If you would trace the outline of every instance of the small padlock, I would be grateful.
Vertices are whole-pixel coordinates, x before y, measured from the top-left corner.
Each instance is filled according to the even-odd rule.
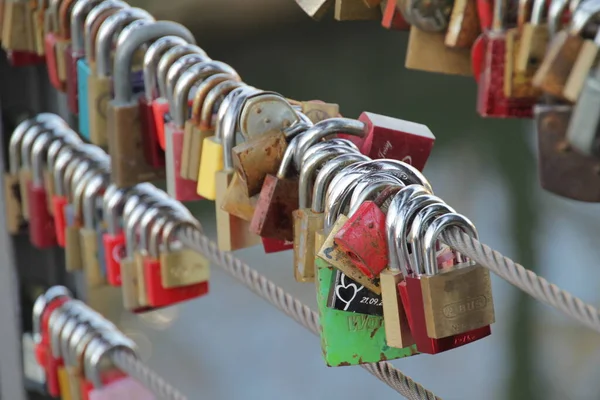
[[[158,143],[158,135],[152,105],[155,99],[159,97],[159,90],[157,80],[157,67],[161,57],[170,49],[177,45],[181,45],[186,44],[185,39],[175,36],[164,36],[153,43],[149,46],[144,56],[143,65],[143,71],[145,92],[145,96],[140,96],[139,101],[141,120],[141,128],[144,135],[144,149],[146,160],[150,165],[157,167],[165,166],[165,155]]]
[[[448,213],[437,218],[428,226],[423,238],[424,260],[426,271],[418,271],[405,277],[405,285],[409,304],[412,323],[411,329],[418,349],[422,353],[434,354],[462,346],[490,335],[491,331],[489,325],[495,321],[489,271],[482,266],[471,263],[457,265],[444,272],[438,271],[435,248],[435,244],[439,233],[453,225],[476,237],[475,228],[466,218],[458,214]]]
[[[106,264],[106,278],[108,283],[113,286],[121,286],[121,261],[125,256],[125,236],[121,224],[120,219],[126,200],[126,191],[111,185],[106,191],[103,198],[103,215],[107,229],[103,236],[104,253],[104,257]]]
[[[188,171],[198,180],[197,193],[203,197],[213,201],[216,197],[215,173],[223,167],[221,137],[216,135],[217,129],[227,107],[220,108],[223,103],[227,104],[232,100],[229,96],[234,89],[239,88],[245,84],[233,79],[229,79],[218,84],[212,89],[211,89],[202,105],[201,112],[198,122],[197,142],[203,139],[199,147],[200,151],[197,155],[198,159],[194,159],[194,154],[191,154],[190,167],[191,169],[195,163],[199,167],[195,172],[192,170]],[[223,100],[220,104],[218,100],[223,96]],[[218,113],[222,113],[220,119]],[[194,105],[193,110],[197,108]]]
[[[217,97],[213,93],[219,92],[219,84],[229,80],[233,85],[233,82],[239,81],[239,77],[224,73],[217,73],[203,80],[198,86],[193,100],[189,119],[186,120],[184,130],[184,140],[180,176],[186,179],[198,181],[198,172],[203,143],[206,138],[214,135],[214,129],[212,122]],[[206,119],[203,111],[206,107]]]
[[[27,13],[28,1],[19,0],[5,2],[2,17],[2,47],[7,51],[27,54],[31,54],[30,42],[27,21]]]
[[[185,56],[194,54],[197,62],[210,60],[204,51],[198,46],[194,44],[196,42],[188,42],[188,43],[174,46],[163,54],[158,62],[156,74],[159,91],[159,95],[152,103],[153,115],[155,123],[158,143],[159,147],[164,151],[165,147],[164,128],[166,122],[170,120],[169,109],[169,95],[167,89],[167,76],[170,69],[179,59]]]
[[[444,41],[445,45],[451,48],[463,48],[470,49],[481,32],[481,27],[477,10],[477,0],[459,0],[454,2],[450,19]]]
[[[164,176],[164,171],[150,166],[146,161],[142,145],[143,137],[141,130],[138,101],[132,90],[130,77],[131,65],[135,51],[145,42],[166,35],[181,35],[192,43],[194,39],[190,32],[180,24],[166,21],[162,21],[146,25],[140,26],[135,29],[129,30],[125,36],[121,35],[116,51],[115,58],[114,80],[115,96],[108,106],[108,138],[112,162],[111,172],[113,181],[120,187],[130,186],[139,182],[158,179]]]
[[[600,4],[594,1],[582,3],[574,13],[571,23],[568,29],[564,29],[557,33],[552,39],[547,52],[533,79],[533,85],[546,93],[561,99],[568,100],[564,96],[565,87],[576,61],[585,41],[583,36],[586,28],[592,24],[600,11]],[[587,74],[587,70],[583,73]]]
[[[246,99],[259,91],[254,88],[245,86],[233,90],[228,96],[229,102],[224,101],[221,105],[219,110],[217,131],[215,137],[222,138],[221,151],[222,168],[216,171],[214,178],[216,199],[215,203],[216,209],[216,218],[218,230],[218,240],[219,248],[224,251],[230,251],[253,246],[259,242],[260,238],[248,231],[249,223],[224,211],[221,207],[229,185],[236,174],[233,163],[231,151],[235,144],[236,128],[240,112]],[[206,185],[200,180],[204,176],[200,174],[198,185]],[[203,152],[210,149],[205,143]],[[201,167],[204,162],[203,156]]]
[[[548,25],[544,22],[544,12],[546,8],[546,0],[534,0],[531,16],[529,22],[525,23],[522,28],[520,41],[515,63],[515,68],[516,72],[525,74],[533,77],[544,57],[548,43],[549,37]]]
[[[182,167],[183,153],[188,150],[184,147],[185,135],[185,124],[189,111],[188,101],[192,87],[213,74],[221,72],[236,74],[235,70],[222,62],[214,61],[196,63],[180,76],[172,94],[173,100],[170,106],[172,121],[166,124],[165,131],[167,149],[167,191],[171,196],[180,201],[191,201],[203,199],[196,192],[197,184],[196,180],[184,179],[180,173]]]
[[[66,86],[66,74],[64,62],[64,52],[69,42],[67,35],[70,35],[70,32],[66,32],[61,28],[60,13],[64,6],[67,2],[63,0],[50,1],[50,6],[46,14],[47,22],[47,27],[44,41],[45,47],[46,63],[50,82],[57,90],[65,92]],[[64,14],[61,18],[65,19]]]
[[[580,150],[593,151],[594,138],[597,132],[593,130],[596,119],[590,110],[586,111],[585,120],[581,121],[581,109],[576,115],[572,115],[572,107],[565,105],[549,105],[539,104],[535,109],[538,140],[539,159],[538,164],[540,184],[546,190],[560,196],[576,200],[590,202],[600,202],[600,177],[597,172],[600,165],[598,157]],[[593,86],[594,77],[589,77],[591,92],[599,92]],[[586,102],[583,97],[577,106],[585,110]],[[593,95],[592,100],[587,102],[588,105],[596,101]],[[569,144],[573,145],[574,152]]]
[[[315,246],[315,236],[316,232],[323,229],[323,214],[325,207],[325,198],[326,188],[336,173],[346,166],[355,163],[368,160],[366,156],[359,154],[344,154],[336,157],[325,163],[314,179],[312,199],[310,197],[310,180],[316,172],[307,166],[302,169],[299,180],[299,209],[293,212],[294,222],[294,275],[296,280],[300,282],[309,282],[314,280],[314,263],[316,251]]]

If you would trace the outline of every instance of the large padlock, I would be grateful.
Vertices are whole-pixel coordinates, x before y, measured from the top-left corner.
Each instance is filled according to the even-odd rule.
[[[207,61],[194,64],[184,73],[180,77],[174,88],[170,110],[172,121],[167,123],[165,127],[167,164],[167,192],[173,197],[181,201],[192,201],[201,199],[196,190],[197,186],[196,180],[186,179],[181,176],[183,153],[188,150],[185,146],[185,125],[189,112],[189,99],[192,88],[208,77],[219,72],[226,72],[232,74],[236,74],[235,70],[226,64],[216,61]],[[196,56],[198,55],[187,55],[186,57]]]
[[[152,107],[153,101],[159,97],[159,91],[157,79],[157,71],[158,63],[165,52],[177,45],[182,45],[186,43],[185,39],[177,36],[164,36],[153,43],[149,46],[144,56],[143,68],[145,95],[139,98],[142,131],[144,135],[144,149],[147,162],[151,165],[158,167],[164,166],[165,162],[165,155],[158,143],[158,135]]]
[[[407,294],[410,311],[411,330],[418,349],[421,353],[435,354],[465,345],[491,335],[490,325],[495,321],[489,271],[483,267],[470,262],[453,266],[444,271],[438,271],[435,244],[438,236],[443,230],[453,226],[458,227],[465,232],[476,237],[476,231],[473,225],[464,217],[458,214],[448,213],[437,218],[428,226],[422,238],[413,238],[413,247],[419,248],[414,241],[423,240],[424,262],[426,271],[415,271],[405,276],[405,281],[399,285]]]
[[[585,109],[596,101],[594,95],[598,90],[593,82],[594,76],[587,80],[592,83],[589,88],[585,89],[580,102],[577,106],[581,108],[576,115],[572,115],[572,107],[565,105],[537,105],[535,111],[537,129],[539,158],[538,164],[540,184],[544,189],[560,196],[576,200],[590,202],[600,202],[600,176],[597,172],[599,166],[598,157],[594,155],[594,138],[596,134],[594,123],[596,110]],[[585,100],[586,92],[591,89],[592,100]],[[587,121],[581,120],[582,112],[586,112],[585,117]]]
[[[222,168],[214,173],[215,190],[216,198],[215,204],[216,208],[216,218],[218,229],[218,247],[224,251],[231,251],[252,246],[259,243],[260,238],[248,231],[249,223],[222,210],[221,206],[229,185],[236,174],[232,159],[231,151],[235,144],[236,131],[239,114],[246,99],[259,91],[255,88],[245,86],[231,92],[227,97],[231,101],[222,103],[218,113],[224,116],[218,119],[219,123],[215,137],[222,137],[221,152]],[[204,151],[209,150],[205,143]],[[205,185],[199,180],[199,185]],[[203,179],[202,174],[198,179]]]
[[[110,0],[106,1],[96,0],[92,0],[84,1],[80,0],[75,5],[72,10],[70,27],[72,43],[66,50],[65,56],[66,60],[67,76],[66,88],[67,92],[67,104],[71,112],[76,115],[78,114],[78,93],[79,87],[77,62],[85,56],[85,45],[86,37],[92,35],[92,26],[97,20],[102,18],[104,20],[112,13],[127,6],[127,4],[119,0]],[[87,79],[89,75],[85,75],[84,85],[87,85]],[[85,87],[83,92],[87,94],[87,87]]]
[[[225,86],[229,89],[224,91],[225,96],[219,107],[216,119],[215,133],[212,137],[208,137],[204,140],[198,173],[198,178],[197,193],[204,198],[215,201],[216,197],[216,176],[217,172],[223,169],[223,159],[224,155],[223,146],[223,122],[233,100],[243,93],[253,90],[244,84],[233,82],[234,88],[229,88],[230,85]],[[214,92],[219,94],[225,82],[216,86]],[[235,125],[237,121],[232,120],[228,124]],[[235,126],[227,128],[235,130]]]
[[[302,169],[299,180],[299,209],[293,212],[294,222],[294,275],[296,280],[300,282],[309,282],[314,280],[315,273],[314,263],[316,251],[315,246],[315,238],[316,232],[323,229],[323,214],[325,207],[325,198],[326,188],[336,174],[343,168],[354,163],[369,160],[366,156],[359,154],[346,154],[340,155],[325,163],[315,176],[316,170],[306,167]],[[312,188],[312,199],[310,184],[314,179],[314,184]]]
[[[215,189],[215,172],[222,168],[222,160],[220,157],[222,151],[220,139],[216,137],[216,129],[219,124],[218,113],[221,109],[219,99],[223,98],[223,102],[228,101],[230,92],[244,84],[238,80],[231,78],[220,82],[212,87],[201,104],[194,99],[194,103],[192,107],[192,119],[196,120],[192,147],[196,145],[198,150],[197,154],[190,148],[190,155],[188,175],[190,179],[198,181],[197,189],[197,193],[203,197],[212,200],[216,198]],[[211,152],[204,147],[209,146],[213,151]],[[202,179],[209,179],[208,183]],[[200,112],[194,115],[195,110]]]
[[[208,61],[210,59],[202,49],[193,43],[185,43],[187,44],[176,45],[165,52],[161,57],[158,63],[156,71],[156,76],[158,87],[158,97],[152,101],[153,117],[155,122],[158,145],[164,152],[165,147],[164,132],[165,122],[169,120],[169,96],[167,86],[167,76],[171,67],[181,58],[187,55],[194,54],[195,62]]]
[[[108,17],[101,25],[94,41],[90,43],[89,50],[85,58],[78,61],[77,66],[78,70],[79,114],[79,129],[82,135],[89,137],[91,142],[103,148],[108,148],[107,135],[107,109],[112,90],[113,50],[113,43],[127,25],[139,20],[154,20],[146,11],[136,8],[125,8]]]
[[[584,36],[586,28],[592,25],[600,12],[600,3],[595,1],[589,1],[581,4],[574,13],[569,27],[558,32],[552,39],[548,47],[548,50],[533,79],[533,84],[544,92],[551,95],[564,100],[569,100],[564,97],[564,91],[578,56],[585,42]]]
[[[210,94],[218,91],[217,86],[226,81],[230,80],[229,87],[233,88],[233,82],[239,81],[239,76],[225,73],[218,73],[206,78],[198,86],[193,100],[189,118],[186,120],[184,130],[184,147],[182,155],[182,159],[181,168],[179,172],[181,177],[195,181],[198,181],[198,172],[203,143],[206,138],[214,135],[214,129],[212,122],[217,97]],[[206,107],[206,118],[203,111]]]
[[[161,21],[133,28],[120,36],[115,56],[114,81],[114,98],[108,105],[108,136],[109,146],[112,162],[112,179],[119,187],[130,186],[142,181],[159,179],[164,176],[164,171],[151,166],[146,161],[143,149],[143,137],[138,101],[131,86],[131,67],[135,51],[145,42],[166,35],[175,35],[184,37],[191,42],[195,41],[188,29],[179,24],[166,21]]]

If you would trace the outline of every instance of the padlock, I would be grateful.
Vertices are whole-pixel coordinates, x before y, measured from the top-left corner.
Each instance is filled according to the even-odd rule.
[[[533,79],[533,85],[546,93],[561,99],[569,101],[564,95],[565,88],[577,59],[585,42],[583,35],[586,28],[592,24],[600,12],[600,2],[594,1],[589,1],[581,4],[574,13],[571,23],[568,28],[560,31],[552,39],[548,47],[548,50]],[[591,42],[587,47],[589,52],[590,46],[596,46]],[[579,73],[587,74],[588,71],[579,71]],[[581,77],[576,78],[572,79],[581,79]]]
[[[171,196],[180,201],[192,201],[201,199],[196,192],[197,184],[196,180],[184,179],[180,174],[184,151],[189,150],[184,147],[185,135],[185,123],[189,113],[189,100],[192,87],[213,74],[221,72],[236,74],[235,70],[226,64],[216,61],[208,61],[195,64],[182,74],[174,88],[170,110],[172,121],[166,124],[165,129],[167,164],[167,191]],[[173,86],[169,78],[167,91]],[[175,63],[168,74],[171,75],[172,69],[176,66]],[[193,56],[189,55],[183,58]]]
[[[529,99],[532,104],[543,94],[540,90],[534,87],[532,83],[533,73],[521,72],[517,71],[516,64],[519,50],[521,46],[521,31],[517,27],[511,28],[506,31],[503,90],[504,96],[509,99]]]
[[[315,20],[320,20],[330,10],[332,5],[334,4],[334,0],[295,0],[302,10],[309,16]]]
[[[346,166],[356,162],[369,160],[366,156],[359,154],[340,155],[325,163],[314,179],[312,199],[310,197],[310,182],[316,171],[306,167],[302,168],[299,180],[299,209],[293,212],[294,222],[294,275],[296,280],[300,282],[309,282],[314,280],[315,240],[316,231],[323,229],[323,214],[325,206],[325,194],[326,188],[333,178],[334,174]],[[309,190],[305,190],[308,185]]]
[[[593,68],[597,64],[600,41],[600,30],[599,28],[593,41],[585,40],[574,63],[568,78],[565,84],[563,92],[563,97],[568,100],[574,103],[577,102],[585,84],[585,82]]]
[[[600,66],[596,66],[592,72],[587,78],[579,99],[574,106],[572,115],[570,119],[566,135],[566,139],[571,149],[585,156],[594,156],[600,159],[600,149],[598,137],[600,118],[599,110],[596,109],[595,103],[600,96]],[[563,149],[568,152],[568,149]]]
[[[84,225],[80,231],[80,236],[82,247],[84,270],[85,283],[87,288],[90,289],[106,285],[106,277],[102,272],[100,257],[101,251],[98,245],[98,235],[96,227],[96,209],[97,199],[102,196],[108,184],[108,177],[101,174],[95,174],[84,187],[82,201],[76,201],[75,205],[81,207],[81,210],[76,210],[77,213],[82,212]]]
[[[57,245],[56,234],[54,220],[48,209],[48,202],[46,188],[44,182],[44,164],[49,146],[55,138],[48,133],[41,135],[35,140],[31,151],[32,179],[29,183],[28,189],[29,207],[29,214],[30,218],[29,231],[30,242],[36,247],[40,249],[50,248]]]
[[[385,335],[383,317],[374,315],[366,315],[342,311],[328,307],[328,298],[330,293],[335,271],[334,267],[318,256],[315,260],[315,266],[317,293],[317,301],[321,331],[321,342],[322,350],[325,361],[328,366],[335,366],[354,365],[411,356],[417,353],[414,347],[399,349],[388,346]],[[321,248],[325,239],[325,232],[322,230],[316,233],[315,244],[316,249]],[[347,346],[350,340],[353,346]]]
[[[167,91],[167,76],[170,69],[178,60],[184,56],[194,54],[197,62],[210,60],[205,52],[193,42],[174,46],[165,52],[161,57],[157,65],[156,74],[156,78],[158,86],[158,97],[153,100],[152,105],[154,122],[156,127],[157,140],[160,148],[164,151],[165,147],[164,132],[164,128],[166,121],[170,119],[169,110],[169,95]]]
[[[103,215],[107,229],[103,236],[104,252],[104,257],[106,264],[106,274],[107,282],[113,286],[121,286],[121,261],[125,256],[125,236],[119,219],[125,204],[127,191],[112,185],[106,190],[103,199]]]
[[[83,367],[83,378],[81,384],[82,396],[82,400],[91,400],[97,395],[97,391],[102,389],[106,385],[110,385],[118,382],[126,378],[126,374],[116,369],[112,363],[106,363],[110,356],[117,351],[127,353],[129,357],[138,358],[137,351],[137,347],[135,343],[117,330],[113,330],[92,338],[83,353],[82,361]],[[128,393],[125,397],[136,395],[133,393]]]
[[[587,113],[585,117],[587,122],[581,120],[581,110],[577,111],[577,115],[572,115],[572,107],[565,105],[537,105],[535,110],[538,141],[539,160],[538,164],[540,184],[546,190],[563,197],[586,202],[600,202],[600,177],[597,172],[599,167],[598,157],[594,155],[594,138],[597,131],[593,131],[596,111],[585,111],[587,91],[594,92],[598,91],[593,82],[594,77],[590,77],[588,81],[592,83],[589,88],[586,87],[577,106]],[[593,151],[589,156],[585,151]]]
[[[45,56],[44,36],[45,14],[49,5],[49,2],[45,0],[41,1],[37,1],[37,7],[35,7],[35,4],[29,3],[33,6],[31,11],[33,16],[31,17],[33,28],[34,39],[36,54],[41,57]],[[0,27],[0,39],[2,29]],[[0,15],[0,22],[2,17]],[[5,8],[4,4],[2,7]],[[4,13],[4,10],[1,12]]]
[[[507,35],[504,25],[504,20],[506,4],[506,0],[499,0],[494,3],[493,23],[490,30],[484,33],[485,51],[483,58],[483,69],[478,81],[477,108],[478,113],[484,117],[509,118],[531,118],[533,105],[537,99],[534,98],[507,98],[505,94],[506,53],[510,50],[510,58],[513,58],[514,53],[511,49],[507,49]]]
[[[385,0],[380,3],[381,7],[382,16],[382,20],[381,25],[387,29],[405,31],[410,29],[410,25],[404,18],[404,17],[397,6],[398,4],[398,0]]]
[[[107,18],[100,27],[95,39],[86,50],[86,58],[78,61],[79,123],[79,129],[82,135],[89,137],[91,142],[103,148],[107,148],[107,109],[112,90],[113,50],[113,43],[127,25],[140,20],[153,21],[152,17],[145,11],[137,8],[123,8]]]
[[[334,18],[339,21],[369,20],[376,20],[381,19],[381,9],[367,6],[362,0],[335,0],[334,14]]]
[[[219,248],[224,251],[230,251],[253,246],[259,242],[259,237],[248,232],[248,222],[229,214],[221,208],[228,187],[235,175],[231,151],[235,144],[235,140],[238,117],[246,98],[259,92],[256,88],[243,86],[229,93],[219,108],[217,119],[217,130],[215,136],[220,144],[215,140],[208,146],[204,143],[203,152],[208,154],[214,142],[213,150],[221,151],[216,156],[218,160],[212,159],[213,165],[207,157],[206,163],[203,153],[199,176],[198,189],[210,184],[209,180],[202,181],[208,172],[212,169],[215,195],[216,218],[218,229],[218,240]],[[206,170],[202,169],[206,165]]]
[[[106,1],[96,0],[80,1],[76,2],[71,13],[70,34],[72,41],[71,45],[67,47],[65,57],[66,57],[67,79],[66,83],[67,95],[67,103],[69,111],[78,116],[78,93],[79,87],[77,62],[85,56],[85,44],[86,36],[92,35],[92,26],[96,20],[101,18],[104,20],[119,9],[125,8],[127,4],[118,0],[110,0]],[[85,75],[85,80],[82,84],[84,87],[83,93],[87,94],[87,79],[89,73]]]
[[[16,1],[9,1],[4,3],[3,17],[2,22],[2,46],[5,50],[19,53],[30,54],[31,49],[27,21],[27,15],[28,1],[18,0]]]
[[[139,104],[132,90],[130,77],[131,66],[135,51],[145,42],[166,35],[173,35],[182,36],[190,42],[194,40],[190,32],[180,24],[166,21],[140,26],[127,32],[125,36],[121,34],[115,55],[114,84],[115,97],[108,104],[108,140],[112,163],[111,173],[113,181],[120,187],[130,186],[142,181],[159,179],[164,176],[164,171],[151,166],[146,161],[142,145],[143,139],[140,123]]]
[[[389,262],[387,247],[386,225],[385,223],[386,215],[382,208],[389,197],[399,190],[402,185],[391,186],[386,182],[376,182],[378,187],[385,185],[386,189],[373,200],[357,203],[358,207],[354,212],[352,205],[349,214],[349,220],[338,232],[334,238],[335,244],[344,251],[357,268],[369,278],[376,277],[388,266]]]
[[[214,129],[212,125],[212,119],[217,97],[213,94],[213,90],[220,93],[220,84],[226,81],[231,83],[223,84],[233,89],[235,82],[239,82],[239,77],[224,73],[217,73],[203,80],[198,86],[193,100],[189,119],[186,120],[184,130],[184,150],[182,154],[182,161],[181,165],[180,176],[186,179],[197,181],[200,159],[202,151],[202,144],[206,138],[214,135]],[[202,112],[205,107],[207,116],[205,120]]]
[[[179,221],[167,220],[160,235],[161,227],[156,223],[153,228],[150,244],[150,256],[145,263],[145,276],[149,302],[153,306],[158,307],[171,305],[207,294],[209,289],[209,262],[199,254],[183,248],[180,243],[174,241],[173,236],[177,229],[191,226],[198,229],[198,221]],[[162,243],[164,251],[160,252],[158,246]]]
[[[59,246],[65,248],[66,244],[66,231],[67,227],[66,218],[64,211],[68,203],[63,182],[64,180],[64,174],[69,163],[77,161],[75,150],[71,147],[65,147],[58,155],[53,165],[52,174],[53,197],[52,200],[52,214],[54,218],[55,232],[57,242]]]
[[[70,0],[51,0],[50,5],[46,14],[47,22],[47,27],[44,41],[45,45],[45,49],[46,61],[50,82],[57,90],[65,92],[66,87],[66,69],[63,56],[66,48],[69,43],[67,36],[71,32],[65,32],[60,22],[60,13],[63,8],[63,3]],[[64,21],[66,17],[63,13],[62,17]]]
[[[54,207],[53,205],[56,194],[54,184],[54,172],[57,160],[63,150],[73,150],[83,143],[82,142],[78,134],[70,128],[65,127],[65,128],[54,130],[57,139],[52,142],[48,148],[47,153],[46,166],[43,170],[43,174],[44,186],[47,193],[48,201],[47,207],[50,215],[54,216]]]
[[[481,32],[479,17],[477,11],[477,0],[459,0],[454,2],[447,32],[445,36],[445,45],[451,48],[465,48],[470,49]]]
[[[549,37],[548,27],[544,20],[544,12],[546,8],[546,0],[534,0],[530,20],[523,25],[516,58],[515,63],[515,71],[533,77],[544,57],[548,43]]]
[[[243,184],[243,190],[246,197],[251,197],[259,194],[266,176],[276,174],[287,147],[287,138],[283,130],[291,126],[297,119],[296,113],[291,106],[282,96],[266,93],[262,93],[247,100],[241,113],[239,125],[242,132],[246,132],[246,137],[253,136],[248,140],[236,146],[232,149],[233,162],[238,176]],[[271,121],[285,117],[269,130],[262,130],[268,127],[262,121]],[[249,128],[245,125],[254,125]],[[248,135],[248,130],[253,133]]]
[[[418,350],[423,353],[435,354],[468,344],[491,334],[490,324],[495,321],[489,271],[481,266],[470,262],[452,267],[445,271],[440,272],[437,265],[435,243],[439,234],[449,227],[458,227],[464,232],[476,237],[476,231],[471,222],[460,214],[448,213],[437,218],[428,226],[423,238],[412,238],[423,240],[425,271],[416,271],[405,276],[405,281],[402,285],[407,294],[412,324],[411,328]]]
[[[147,162],[151,165],[157,167],[164,166],[165,160],[165,155],[158,143],[158,138],[152,105],[154,100],[159,97],[159,90],[157,80],[157,69],[159,60],[165,52],[177,45],[182,45],[186,43],[185,39],[175,36],[166,36],[157,40],[149,46],[144,56],[143,68],[145,95],[139,98],[139,102],[141,118],[141,128],[144,135],[144,150]]]
[[[209,91],[201,105],[197,103],[195,98],[192,108],[192,118],[197,120],[197,131],[194,137],[192,146],[199,145],[196,147],[199,151],[195,153],[190,149],[190,168],[188,172],[189,178],[198,180],[197,193],[203,197],[212,200],[216,198],[215,187],[215,173],[222,168],[222,161],[221,156],[222,152],[221,139],[215,135],[217,127],[220,123],[218,112],[221,112],[221,97],[225,103],[230,101],[229,95],[234,89],[239,88],[245,84],[235,79],[227,79],[217,84]],[[194,111],[200,111],[198,115],[193,115]],[[223,107],[222,112],[224,113],[227,107]],[[205,149],[206,145],[211,149]],[[194,165],[198,168],[194,171]]]

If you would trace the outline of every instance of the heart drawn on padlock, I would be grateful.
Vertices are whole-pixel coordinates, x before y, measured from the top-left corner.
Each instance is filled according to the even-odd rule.
[[[349,307],[352,302],[356,297],[357,293],[361,291],[365,287],[363,286],[358,287],[355,283],[346,284],[346,275],[342,274],[342,276],[340,280],[340,284],[335,287],[335,291],[336,295],[341,301],[345,303],[344,311],[346,311]]]

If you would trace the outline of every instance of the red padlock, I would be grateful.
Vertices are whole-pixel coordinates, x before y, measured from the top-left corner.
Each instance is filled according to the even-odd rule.
[[[126,257],[126,245],[125,234],[120,223],[120,218],[123,213],[126,200],[126,190],[120,189],[112,185],[105,192],[103,200],[103,215],[106,222],[106,233],[103,234],[104,254],[106,265],[107,282],[113,286],[121,286],[121,260]]]
[[[426,125],[412,122],[363,111],[358,120],[364,124],[360,129],[363,132],[348,132],[339,136],[352,141],[357,145],[362,153],[374,159],[380,159],[385,158],[399,160],[412,165],[419,170],[423,169],[435,142],[435,137]]]
[[[64,56],[66,49],[70,43],[70,30],[68,26],[71,8],[73,1],[69,0],[61,2],[52,2],[47,12],[51,28],[45,35],[45,49],[46,61],[50,82],[58,90],[64,92],[66,91],[67,68]]]
[[[67,301],[71,299],[72,295],[68,289],[62,286],[54,286],[37,298],[33,307],[33,331],[35,343],[34,351],[37,363],[41,366],[46,366],[50,348],[50,338],[48,328],[49,318],[53,311]]]
[[[339,248],[347,254],[352,262],[362,273],[371,278],[378,276],[389,264],[386,224],[386,214],[381,208],[388,199],[400,190],[400,185],[390,186],[389,186],[380,193],[374,201],[363,201],[356,212],[352,213],[345,225],[339,230],[334,239]]]
[[[294,242],[290,241],[272,238],[265,238],[261,238],[264,250],[266,254],[269,254],[283,251],[290,250],[294,248]]]
[[[165,153],[160,147],[158,140],[157,124],[154,115],[154,100],[159,97],[159,88],[157,82],[157,70],[158,64],[162,56],[170,49],[177,45],[182,45],[186,43],[184,39],[173,36],[166,36],[157,40],[150,45],[144,56],[143,70],[145,91],[145,96],[140,96],[139,102],[141,121],[141,125],[144,136],[143,147],[146,160],[149,164],[155,167],[160,167],[165,166]]]
[[[410,29],[410,25],[404,18],[402,14],[399,10],[397,4],[399,0],[388,0],[383,10],[382,21],[381,23],[383,27],[388,29],[405,31]]]
[[[34,53],[19,51],[7,51],[7,55],[9,63],[13,67],[20,67],[41,64],[45,63],[46,57]]]
[[[504,88],[506,41],[506,32],[504,28],[505,0],[497,0],[495,4],[491,29],[482,34],[485,38],[477,40],[477,51],[481,53],[481,45],[484,49],[483,61],[478,61],[480,55],[472,52],[472,61],[474,65],[478,62],[480,70],[474,72],[479,73],[477,100],[477,112],[484,117],[509,118],[533,118],[533,107],[537,100],[536,98],[519,98],[513,99],[505,97]]]

